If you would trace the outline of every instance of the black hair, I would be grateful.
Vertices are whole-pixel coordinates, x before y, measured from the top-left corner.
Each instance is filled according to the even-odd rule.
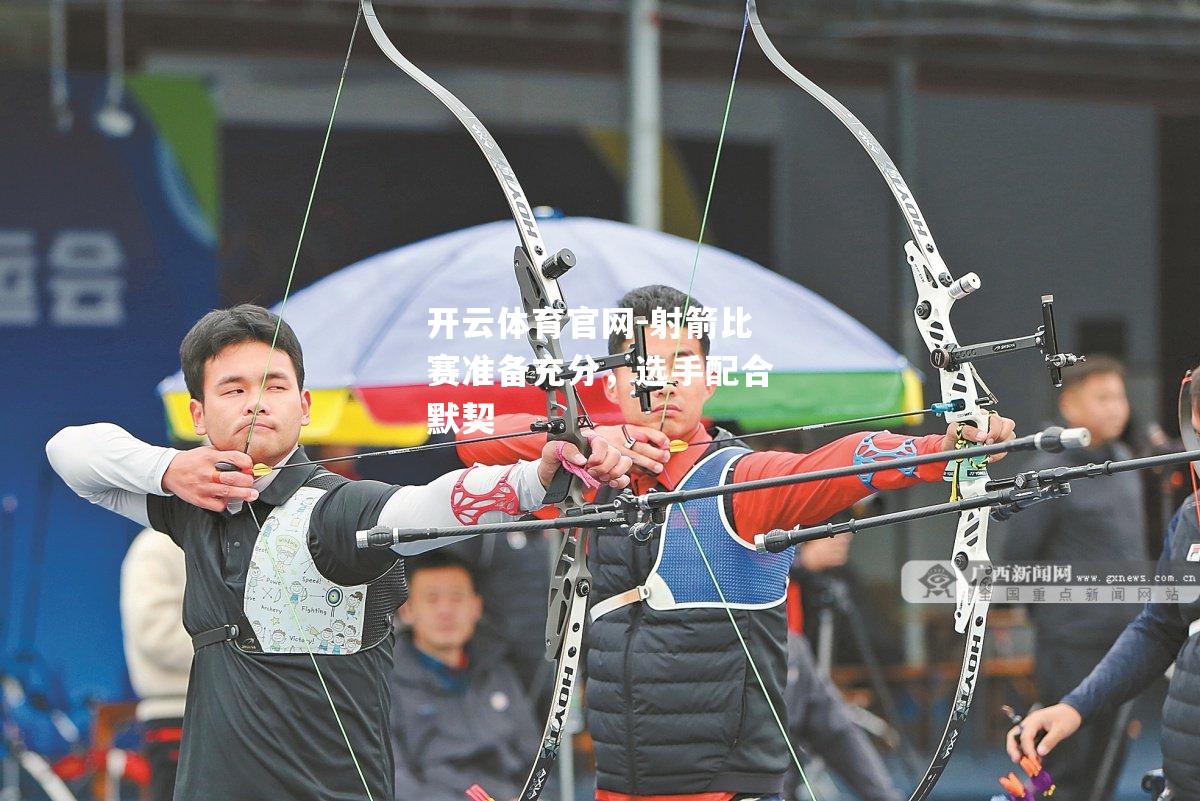
[[[405,559],[405,568],[408,582],[410,587],[416,574],[423,570],[446,568],[458,568],[463,570],[468,576],[474,591],[478,594],[478,580],[474,568],[464,560],[444,550],[435,550],[414,558]]]
[[[275,348],[286,354],[291,360],[297,376],[299,388],[303,389],[305,376],[302,351],[299,341],[291,327],[267,309],[253,304],[242,304],[229,309],[211,311],[202,317],[183,338],[180,348],[180,359],[187,388],[192,399],[203,401],[204,372],[207,362],[229,346],[249,342],[262,342],[269,345],[274,342]]]
[[[1105,355],[1089,356],[1086,361],[1064,370],[1062,390],[1066,391],[1079,386],[1092,376],[1114,374],[1124,379],[1126,371],[1124,364],[1119,360],[1113,357]]]
[[[631,309],[633,319],[644,318],[651,321],[654,310],[663,309],[669,314],[679,313],[681,319],[685,312],[702,311],[705,307],[693,298],[689,301],[688,296],[677,289],[664,285],[647,285],[629,291],[616,303],[619,309]],[[614,332],[609,335],[608,344],[609,353],[618,353],[626,341],[632,339],[632,333]],[[703,356],[708,357],[710,349],[710,337],[706,328],[701,334],[700,343]]]

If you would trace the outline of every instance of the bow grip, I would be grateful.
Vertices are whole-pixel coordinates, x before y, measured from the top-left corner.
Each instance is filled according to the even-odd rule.
[[[548,506],[557,505],[565,501],[569,495],[575,477],[563,466],[559,466],[544,496],[543,504]]]

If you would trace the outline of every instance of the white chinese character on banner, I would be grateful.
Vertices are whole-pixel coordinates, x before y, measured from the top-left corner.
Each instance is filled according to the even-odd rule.
[[[464,338],[484,338],[489,339],[493,337],[494,333],[491,328],[495,321],[487,307],[468,307],[462,323],[467,327],[464,333]]]
[[[437,339],[444,328],[445,333],[441,335],[448,340],[452,340],[459,324],[458,317],[458,312],[457,308],[430,307],[428,324],[430,329],[429,339]]]
[[[35,236],[32,231],[0,230],[0,325],[32,326],[39,322],[40,316],[36,278],[37,262],[35,250]]]
[[[46,261],[54,274],[47,284],[52,301],[50,317],[55,324],[65,326],[116,326],[124,323],[125,311],[123,296],[126,281],[120,273],[125,264],[123,251],[114,233],[102,230],[66,230],[59,233],[52,242]]]
[[[459,429],[458,421],[459,409],[458,404],[452,402],[448,403],[440,403],[432,402],[427,404],[427,430],[430,435],[437,434],[458,433]]]
[[[769,373],[773,366],[757,353],[755,353],[747,360],[743,366],[743,371],[745,375],[747,387],[753,387],[758,386],[765,387],[769,386]]]
[[[495,412],[493,403],[481,403],[468,402],[463,404],[462,429],[462,434],[478,434],[489,435],[494,433],[494,424]]]
[[[446,385],[455,386],[459,385],[459,370],[458,357],[448,354],[429,355],[426,360],[429,366],[428,373],[428,386]]]

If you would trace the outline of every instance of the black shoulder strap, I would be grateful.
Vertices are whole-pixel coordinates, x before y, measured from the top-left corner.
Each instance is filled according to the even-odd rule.
[[[350,479],[319,467],[312,476],[305,482],[304,486],[315,488],[328,492],[340,487],[350,482]]]

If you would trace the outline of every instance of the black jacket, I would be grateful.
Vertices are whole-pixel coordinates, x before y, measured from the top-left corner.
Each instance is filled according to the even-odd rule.
[[[397,636],[392,684],[392,741],[395,759],[395,797],[397,801],[461,801],[465,789],[477,782],[498,800],[516,797],[536,756],[540,732],[524,690],[498,644],[479,636],[469,646],[465,689],[457,692],[447,688],[417,651],[408,635]]]
[[[1085,720],[1100,707],[1114,708],[1134,696],[1162,674],[1173,661],[1175,666],[1163,710],[1162,746],[1164,774],[1180,801],[1200,801],[1200,701],[1200,633],[1189,634],[1189,626],[1200,617],[1200,599],[1192,597],[1196,583],[1182,582],[1177,602],[1156,601],[1147,603],[1088,677],[1062,700],[1078,710]],[[1170,523],[1157,573],[1181,576],[1187,571],[1200,577],[1200,529],[1195,496],[1186,499]]]
[[[718,791],[767,794],[780,792],[788,763],[788,751],[725,609],[653,610],[642,602],[613,611],[590,624],[587,636],[587,723],[595,745],[599,789],[638,795],[676,794]],[[644,583],[649,574],[658,549],[658,535],[645,545],[636,544],[621,528],[598,531],[590,560],[594,578],[591,599],[594,603]],[[767,687],[772,701],[782,716],[786,665],[786,611],[783,604],[764,610],[732,610]],[[725,438],[711,448],[738,444]]]

